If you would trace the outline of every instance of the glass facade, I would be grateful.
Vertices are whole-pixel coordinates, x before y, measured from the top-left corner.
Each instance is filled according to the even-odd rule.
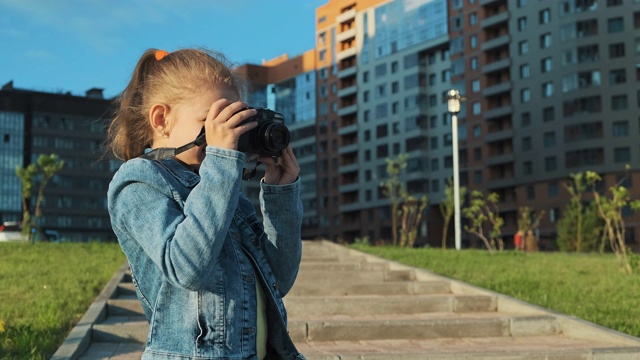
[[[19,179],[16,174],[16,168],[23,166],[24,138],[24,117],[22,113],[8,112],[0,112],[0,215],[1,221],[21,220],[21,184]]]
[[[447,34],[447,2],[443,0],[395,0],[375,9],[375,58],[382,57],[425,42]]]

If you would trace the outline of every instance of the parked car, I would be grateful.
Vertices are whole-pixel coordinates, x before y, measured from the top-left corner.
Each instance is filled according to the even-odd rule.
[[[6,222],[0,225],[0,242],[16,241],[20,241],[23,239],[21,229],[21,222]]]

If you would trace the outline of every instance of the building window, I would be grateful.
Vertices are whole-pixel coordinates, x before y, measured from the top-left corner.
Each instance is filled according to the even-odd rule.
[[[552,182],[548,184],[548,197],[553,198],[558,196],[559,194],[559,186],[557,182]]]
[[[525,112],[521,114],[521,126],[523,127],[527,127],[531,125],[531,116],[529,112]]]
[[[550,33],[546,33],[540,36],[540,48],[543,49],[550,48],[551,46],[552,40],[551,35]]]
[[[470,60],[470,66],[472,70],[477,70],[478,66],[478,61],[477,57],[472,57]]]
[[[533,172],[533,165],[531,161],[524,161],[523,164],[523,175],[531,175]]]
[[[627,163],[631,161],[631,156],[630,149],[627,147],[624,147],[620,148],[615,148],[614,151],[614,162],[617,163]]]
[[[612,110],[624,110],[628,108],[627,97],[626,95],[614,95],[616,96],[612,96],[611,100],[612,106]]]
[[[612,58],[624,57],[625,55],[625,48],[624,43],[617,43],[615,44],[610,44],[609,47],[609,57]]]
[[[552,59],[551,57],[547,57],[541,60],[541,69],[542,73],[546,73],[551,72],[552,68]]]
[[[528,78],[530,75],[530,68],[529,64],[524,64],[520,66],[520,77],[521,79]]]
[[[554,108],[552,107],[548,107],[543,109],[542,116],[543,122],[550,122],[555,120],[555,115]]]
[[[548,24],[550,21],[551,14],[549,8],[548,8],[541,10],[539,13],[539,23],[542,24]]]
[[[481,170],[478,170],[474,171],[474,180],[475,184],[482,184],[483,180],[482,172]]]
[[[542,86],[542,93],[543,97],[549,97],[553,96],[554,89],[553,87],[553,83],[551,82],[545,82]]]
[[[529,51],[528,41],[524,40],[524,41],[519,42],[518,47],[520,56],[528,53]]]
[[[615,137],[624,137],[628,135],[629,135],[629,125],[628,121],[617,121],[612,123],[612,135]]]
[[[480,90],[480,80],[477,79],[472,81],[472,92],[479,92]]]
[[[517,22],[518,26],[518,30],[521,31],[522,31],[526,30],[527,26],[527,18],[525,17],[520,17]]]
[[[364,71],[362,75],[363,79],[363,83],[367,83],[369,80],[369,71]]]
[[[626,82],[626,73],[624,68],[620,68],[622,69],[615,69],[610,71],[609,76],[609,80],[611,85],[617,84],[621,84]]]
[[[617,17],[615,18],[608,19],[608,32],[611,33],[621,32],[624,31],[623,17]]]
[[[480,115],[481,111],[481,103],[479,102],[474,102],[472,105],[472,114],[475,115]]]
[[[477,14],[474,12],[469,15],[469,22],[472,26],[477,24]]]
[[[530,90],[529,88],[525,88],[520,91],[520,97],[521,103],[526,103],[530,102],[531,98]]]
[[[523,152],[530,151],[532,148],[532,140],[530,136],[527,136],[522,139],[522,150]]]
[[[470,38],[470,47],[472,48],[476,48],[477,46],[477,36],[475,35],[471,35]]]
[[[545,134],[544,132],[543,138],[544,146],[547,148],[555,146],[556,144],[555,132],[546,132]]]
[[[545,171],[549,172],[556,171],[557,164],[556,163],[556,157],[554,156],[550,156],[544,159],[544,167]]]

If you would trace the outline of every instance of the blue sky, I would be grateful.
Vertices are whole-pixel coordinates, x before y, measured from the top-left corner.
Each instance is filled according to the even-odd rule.
[[[92,87],[103,88],[106,97],[116,96],[126,85],[137,60],[147,48],[159,48],[170,51],[185,47],[205,47],[225,53],[230,60],[238,64],[251,63],[260,64],[263,59],[270,59],[285,53],[293,57],[313,48],[315,36],[315,9],[329,0],[0,0],[0,86],[13,79],[16,88],[53,92],[68,92],[79,96]]]

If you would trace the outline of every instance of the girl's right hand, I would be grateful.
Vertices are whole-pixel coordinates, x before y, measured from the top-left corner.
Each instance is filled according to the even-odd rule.
[[[256,127],[258,122],[254,121],[238,125],[258,112],[254,109],[248,109],[248,105],[244,102],[238,101],[233,102],[223,98],[216,101],[211,105],[205,121],[205,130],[207,145],[228,149],[237,150],[239,137],[244,133]]]

